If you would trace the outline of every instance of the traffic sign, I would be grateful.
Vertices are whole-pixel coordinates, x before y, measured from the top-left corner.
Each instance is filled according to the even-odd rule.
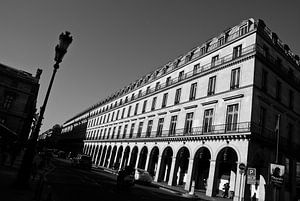
[[[250,168],[250,166],[247,170],[247,184],[256,184],[256,169],[254,168]]]

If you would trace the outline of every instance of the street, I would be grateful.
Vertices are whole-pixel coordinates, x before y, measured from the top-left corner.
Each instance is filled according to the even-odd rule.
[[[128,189],[116,189],[116,175],[111,174],[103,171],[97,171],[93,170],[89,171],[78,169],[70,166],[72,164],[57,159],[54,163],[55,163],[56,168],[46,176],[49,185],[46,190],[44,189],[43,193],[51,194],[51,199],[57,201],[63,200],[64,201],[73,201],[106,200],[129,200],[127,201],[142,200],[146,201],[155,200],[170,200],[174,199],[179,200],[196,200],[196,198],[187,198],[173,192],[161,189],[155,186],[144,186],[136,184],[136,185]]]

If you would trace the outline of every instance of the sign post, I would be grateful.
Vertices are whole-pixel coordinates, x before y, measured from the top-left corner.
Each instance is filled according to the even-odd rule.
[[[256,182],[256,169],[254,168],[250,168],[250,166],[247,170],[247,184],[254,184],[255,186]]]

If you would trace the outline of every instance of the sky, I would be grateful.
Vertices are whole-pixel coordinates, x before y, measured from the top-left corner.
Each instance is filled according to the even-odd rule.
[[[43,72],[40,81],[40,88],[38,97],[37,108],[41,108],[52,73],[54,62],[54,48],[58,42],[59,34],[65,31],[70,31],[73,39],[56,75],[45,113],[41,132],[46,131],[56,124],[62,124],[72,117],[146,74],[162,66],[180,55],[185,53],[228,28],[239,24],[242,20],[250,18],[263,19],[269,28],[276,33],[283,42],[287,44],[294,53],[300,55],[300,23],[299,0],[276,1],[272,0],[228,0],[224,1],[210,0],[81,0],[18,0],[0,0],[0,63],[34,74],[39,67]]]

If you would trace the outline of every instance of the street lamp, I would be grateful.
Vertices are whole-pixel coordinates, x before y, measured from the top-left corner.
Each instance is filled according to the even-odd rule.
[[[61,33],[59,37],[59,43],[55,48],[55,59],[54,57],[55,62],[53,71],[52,75],[47,91],[42,107],[40,109],[40,114],[37,121],[35,128],[32,134],[30,139],[28,141],[27,148],[25,153],[23,159],[18,175],[16,183],[19,186],[26,186],[30,177],[31,173],[32,164],[35,153],[36,146],[38,137],[44,114],[50,93],[53,84],[54,78],[60,63],[61,63],[63,58],[67,51],[67,49],[71,43],[73,39],[69,32],[66,31],[65,33]]]

